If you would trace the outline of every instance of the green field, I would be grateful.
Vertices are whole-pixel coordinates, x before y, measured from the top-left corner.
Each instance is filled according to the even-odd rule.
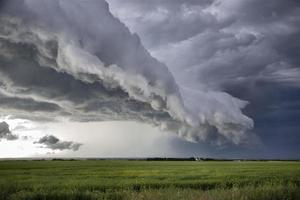
[[[30,200],[43,199],[59,200],[64,199],[149,199],[155,200],[164,199],[195,199],[199,200],[224,199],[276,199],[280,200],[289,199],[300,199],[300,162],[207,162],[185,161],[108,161],[0,161],[0,200],[13,199],[26,199]]]

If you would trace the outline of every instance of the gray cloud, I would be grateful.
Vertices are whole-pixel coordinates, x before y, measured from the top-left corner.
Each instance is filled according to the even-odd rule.
[[[211,140],[218,143],[229,141],[237,144],[246,143],[249,131],[253,126],[253,121],[242,113],[242,109],[246,106],[247,102],[233,97],[224,92],[212,90],[200,90],[186,86],[179,77],[179,73],[174,73],[175,79],[166,65],[153,58],[143,46],[138,35],[130,33],[128,29],[110,13],[106,2],[93,0],[89,1],[76,1],[55,0],[51,1],[41,0],[22,1],[18,0],[5,1],[0,8],[0,62],[1,66],[0,71],[1,78],[0,89],[3,95],[3,101],[1,107],[3,113],[33,119],[54,119],[65,118],[78,121],[135,120],[159,126],[163,130],[174,132],[190,141]],[[193,1],[176,1],[172,9],[179,12],[178,16],[170,23],[165,32],[157,31],[158,36],[151,36],[149,42],[156,37],[162,39],[159,43],[169,45],[175,41],[184,41],[200,33],[210,31],[209,24],[215,24],[217,29],[226,26],[230,21],[216,20],[212,13],[200,10],[212,5],[213,1],[204,1],[200,3]],[[201,23],[208,28],[202,28],[184,32],[171,38],[166,33],[176,31],[176,23],[186,27],[184,17],[190,20],[188,27],[202,19]],[[162,3],[157,2],[158,5],[167,9],[173,0]],[[216,45],[216,49],[223,46],[222,42]],[[204,54],[214,54],[212,50]],[[187,17],[184,13],[191,13]],[[144,7],[151,6],[145,3]],[[160,10],[156,7],[151,10]],[[196,13],[201,11],[200,16]],[[81,16],[76,15],[80,12]]]
[[[190,18],[183,15],[180,10],[187,6],[183,2],[175,1],[173,5],[167,1],[168,5],[162,5],[156,1],[148,10],[145,2],[130,0],[119,2],[115,0],[109,0],[113,12],[134,32],[138,33],[142,41],[150,50],[151,54],[166,64],[179,83],[199,91],[223,91],[241,99],[247,100],[249,103],[245,110],[246,115],[254,119],[256,125],[254,131],[258,133],[267,148],[266,152],[284,152],[295,157],[298,147],[299,139],[297,135],[299,131],[299,103],[300,57],[299,53],[300,43],[300,3],[296,0],[269,0],[263,1],[255,0],[251,1],[245,0],[212,1],[202,7],[198,13],[199,18],[191,23]],[[174,12],[174,4],[178,9],[174,19],[167,14]],[[169,29],[168,23],[173,24],[185,24]],[[188,6],[191,11],[200,8],[192,4]],[[200,23],[210,18],[211,23]],[[172,37],[178,35],[184,35],[187,31],[186,37]],[[294,152],[285,150],[289,145]],[[153,43],[153,37],[161,44]],[[160,19],[147,17],[140,16],[156,16]],[[149,23],[154,30],[147,29]],[[286,135],[295,139],[289,141]],[[165,10],[164,14],[160,16],[161,10]],[[170,35],[166,40],[163,35]]]
[[[223,90],[226,83],[236,81],[238,85],[243,80],[248,82],[262,79],[272,82],[279,82],[283,84],[299,85],[299,46],[299,26],[300,22],[299,7],[299,2],[292,0],[285,1],[279,0],[268,0],[263,2],[242,0],[243,1],[196,1],[192,3],[179,1],[161,3],[154,1],[152,6],[148,6],[146,2],[142,1],[129,0],[120,2],[113,0],[109,0],[112,6],[112,11],[141,36],[142,40],[145,44],[151,43],[155,45],[149,47],[153,55],[166,63],[177,79],[185,83],[190,82],[195,87],[196,83]],[[165,38],[158,31],[164,31],[167,39],[189,32],[190,36],[162,42]],[[161,10],[165,10],[166,16],[159,16]],[[200,22],[209,18],[211,22],[204,24]],[[196,15],[198,17],[194,22],[189,20]],[[168,29],[169,24],[174,24],[174,29]],[[157,16],[158,19],[154,18],[140,16]],[[153,38],[161,44],[153,43]],[[175,12],[174,6],[180,10]],[[174,12],[176,17],[170,17]],[[192,29],[199,29],[195,33]],[[194,80],[190,81],[192,76]],[[160,23],[162,19],[164,23]]]
[[[9,129],[9,125],[5,122],[1,122],[0,125],[0,142],[2,138],[3,139],[10,140],[14,140],[18,139],[18,136],[11,133],[11,131]]]
[[[40,121],[58,121],[62,118],[77,121],[134,120],[152,124],[164,130],[176,133],[189,141],[208,141],[219,144],[230,141],[237,144],[258,143],[253,131],[260,136],[269,155],[281,152],[296,157],[299,150],[299,120],[300,40],[300,3],[296,0],[239,0],[202,0],[154,0],[150,1],[130,0],[108,0],[110,7],[103,1],[90,0],[88,4],[84,1],[52,0],[54,1],[38,0],[23,1],[19,0],[1,0],[0,8],[0,114]],[[119,18],[122,22],[111,15],[108,9]],[[250,118],[255,120],[255,128],[252,132],[253,122]],[[133,32],[138,34],[131,34],[124,24]],[[184,142],[184,148],[188,148],[189,144]],[[232,147],[232,152],[239,150]]]
[[[177,41],[183,41],[208,29],[214,29],[219,28],[230,22],[227,21],[220,21],[214,17],[211,13],[205,12],[205,9],[212,4],[214,0],[197,1],[193,0],[186,1],[182,0],[172,0],[162,1],[158,0],[150,1],[126,0],[128,1],[109,0],[111,7],[111,9],[115,15],[123,19],[132,31],[136,32],[144,38],[147,38],[142,42],[149,48],[163,45]]]
[[[43,148],[47,148],[53,150],[69,150],[78,151],[81,145],[83,144],[70,141],[62,141],[60,140],[56,137],[52,135],[47,135],[43,137],[39,139],[40,140],[34,143],[36,144],[40,144],[44,145]]]

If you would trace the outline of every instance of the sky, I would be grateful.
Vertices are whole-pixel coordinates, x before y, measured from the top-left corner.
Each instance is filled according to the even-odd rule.
[[[300,2],[296,0],[174,0],[74,0],[0,0],[0,157],[151,157],[188,157],[192,156],[224,158],[237,158],[300,159]]]

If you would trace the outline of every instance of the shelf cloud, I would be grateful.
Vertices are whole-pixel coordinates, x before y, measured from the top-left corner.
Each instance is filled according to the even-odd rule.
[[[55,0],[2,0],[0,4],[0,110],[2,114],[12,115],[34,120],[55,121],[65,120],[76,121],[105,121],[112,120],[137,121],[154,125],[194,142],[207,141],[220,144],[228,142],[238,144],[252,142],[254,121],[241,111],[249,104],[251,117],[256,117],[251,111],[258,100],[253,98],[260,91],[256,84],[275,84],[281,87],[298,87],[299,83],[299,57],[297,52],[299,28],[295,25],[299,23],[298,4],[294,1],[287,1],[288,6],[280,1],[274,1],[272,9],[261,2],[262,16],[254,15],[258,1],[244,1],[240,3],[212,1],[155,1],[151,4],[145,1],[108,1],[114,6],[110,9],[107,2],[101,0],[79,1]],[[131,19],[126,10],[136,14]],[[282,48],[282,44],[288,44],[289,48]],[[174,18],[170,18],[171,13],[177,13]],[[144,13],[144,18],[139,17],[139,13]],[[245,94],[241,91],[249,91]],[[127,20],[124,15],[129,16]]]
[[[262,2],[258,0],[237,0],[185,1],[178,0],[170,1],[148,1],[129,0],[123,1],[109,0],[112,13],[123,21],[132,32],[136,32],[140,37],[143,43],[153,56],[166,64],[173,75],[178,84],[199,91],[222,91],[250,103],[243,112],[254,120],[255,124],[253,131],[261,137],[264,143],[269,145],[268,148],[276,152],[278,146],[286,150],[285,146],[296,146],[299,141],[298,133],[300,129],[299,122],[299,98],[300,62],[299,57],[300,37],[300,2],[293,0],[267,0]],[[288,138],[295,138],[291,142]]]

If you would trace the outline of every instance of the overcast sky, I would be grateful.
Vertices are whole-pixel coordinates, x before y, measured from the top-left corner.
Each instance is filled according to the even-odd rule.
[[[300,2],[295,0],[106,0],[71,1],[67,0],[2,0],[0,6],[0,157],[63,156],[97,157],[185,156],[300,159]]]

